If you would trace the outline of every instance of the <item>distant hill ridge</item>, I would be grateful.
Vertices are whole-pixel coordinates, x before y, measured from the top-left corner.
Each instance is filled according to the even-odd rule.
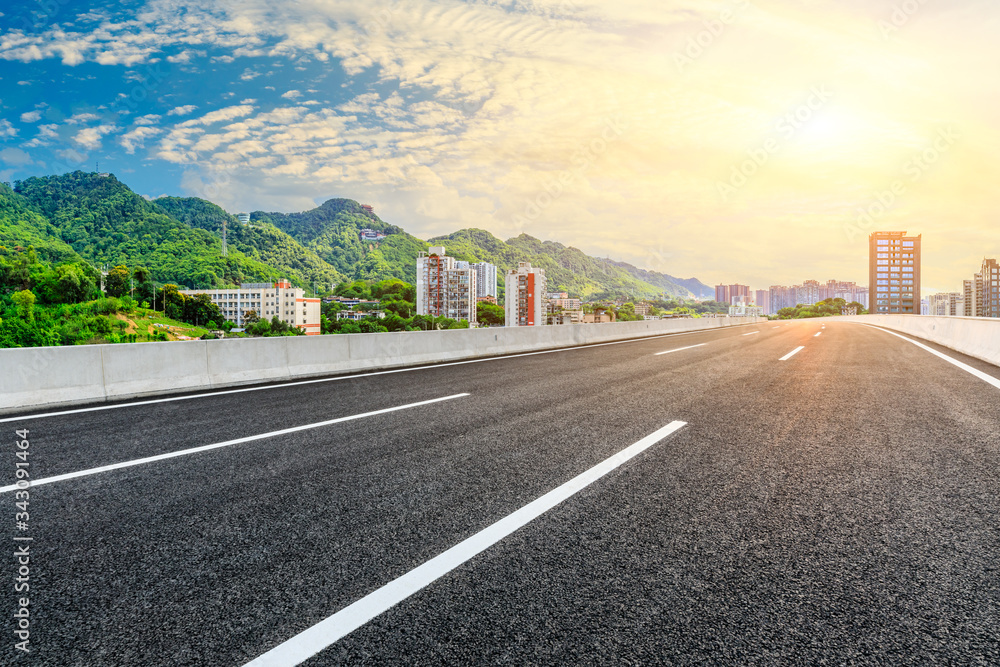
[[[210,201],[189,197],[162,197],[149,202],[113,176],[79,172],[53,176],[33,177],[16,183],[13,189],[0,185],[0,247],[35,246],[39,254],[58,261],[72,261],[81,257],[95,264],[144,266],[150,269],[154,280],[202,288],[287,278],[300,286],[328,286],[346,280],[380,280],[392,277],[415,283],[415,259],[431,245],[445,245],[449,254],[461,260],[491,262],[504,272],[523,260],[546,269],[550,291],[564,291],[583,298],[675,296],[711,297],[712,289],[695,279],[680,279],[620,262],[588,256],[578,249],[524,235],[503,241],[483,229],[465,229],[423,242],[400,227],[383,221],[368,207],[350,199],[334,198],[309,211],[294,213],[252,211],[250,225],[241,225],[237,218]],[[362,239],[363,228],[387,234],[377,241]],[[223,221],[227,230],[228,256],[222,256],[221,235]]]

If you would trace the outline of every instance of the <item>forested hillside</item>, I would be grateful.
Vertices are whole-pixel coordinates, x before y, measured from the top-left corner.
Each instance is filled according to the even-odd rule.
[[[153,202],[174,218],[192,227],[205,230],[221,237],[223,221],[226,225],[228,248],[240,251],[247,257],[272,267],[294,283],[304,285],[319,285],[331,290],[333,286],[353,276],[346,276],[320,257],[313,251],[304,247],[285,232],[257,218],[251,225],[240,224],[237,218],[211,202],[196,198],[160,197]]]
[[[75,172],[64,175],[32,178],[16,183],[15,190],[35,212],[42,215],[49,224],[47,229],[53,242],[61,241],[89,262],[98,265],[146,266],[155,280],[193,287],[210,287],[249,281],[268,281],[282,278],[282,272],[233,249],[226,258],[221,255],[221,239],[208,231],[191,227],[171,217],[159,206],[142,198],[111,175],[102,176],[94,173]]]
[[[367,280],[380,280],[388,278],[397,278],[411,283],[415,282],[415,265],[418,252],[426,249],[428,244],[408,234],[399,227],[384,222],[373,212],[366,210],[360,203],[347,199],[331,199],[314,209],[305,212],[289,214],[257,211],[251,214],[252,219],[269,223],[282,230],[336,268],[341,273],[354,279]],[[385,233],[387,237],[377,242],[364,242],[360,237],[361,230],[366,228]]]

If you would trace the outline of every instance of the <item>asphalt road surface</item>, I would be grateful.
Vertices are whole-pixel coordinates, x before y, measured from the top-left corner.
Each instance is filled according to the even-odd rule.
[[[319,665],[1000,664],[1000,389],[998,368],[928,344],[969,367],[961,368],[892,332],[845,322],[807,319],[419,369],[279,385],[44,416],[4,417],[0,477],[6,533],[3,665]],[[30,505],[16,508],[16,463],[27,459]],[[29,595],[29,655],[16,648],[19,608]],[[28,428],[28,455],[18,460],[15,431]],[[11,555],[29,546],[30,564]],[[13,591],[20,573],[31,592]]]

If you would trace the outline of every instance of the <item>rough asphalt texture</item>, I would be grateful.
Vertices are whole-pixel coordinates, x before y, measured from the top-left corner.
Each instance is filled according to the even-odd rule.
[[[0,663],[42,665],[242,665],[674,420],[690,424],[425,589],[315,656],[307,665],[645,665],[674,664],[763,665],[1000,664],[1000,391],[897,337],[857,324],[816,320],[748,327],[410,372],[2,424],[9,431],[0,482],[13,483],[13,430],[30,428],[33,477],[43,477],[463,392],[470,397],[31,489],[31,656],[18,656],[9,612]],[[996,377],[999,368],[944,351]],[[15,610],[16,597],[9,584],[0,608]],[[6,493],[0,501],[13,524],[14,497]],[[706,346],[658,357],[654,353],[699,343]],[[17,564],[7,556],[3,566],[11,582]],[[784,363],[777,360],[801,344],[807,348]]]

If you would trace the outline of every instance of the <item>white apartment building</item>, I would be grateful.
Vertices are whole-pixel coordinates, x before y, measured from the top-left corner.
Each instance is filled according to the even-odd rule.
[[[546,322],[547,299],[545,271],[541,268],[532,268],[529,262],[519,262],[518,267],[505,274],[505,326],[543,326]]]
[[[186,295],[207,294],[213,303],[219,307],[225,319],[235,323],[239,327],[244,326],[246,314],[253,310],[262,319],[271,319],[276,316],[279,320],[301,329],[308,335],[320,335],[320,298],[304,298],[304,289],[296,287],[285,281],[274,283],[242,283],[239,289],[234,288],[210,290],[181,290]]]
[[[459,262],[452,257],[446,256],[446,247],[430,247],[428,252],[419,252],[416,262],[417,283],[416,288],[416,307],[418,315],[442,316],[457,320],[467,320],[471,326],[476,326],[477,288],[477,274],[467,263]]]

